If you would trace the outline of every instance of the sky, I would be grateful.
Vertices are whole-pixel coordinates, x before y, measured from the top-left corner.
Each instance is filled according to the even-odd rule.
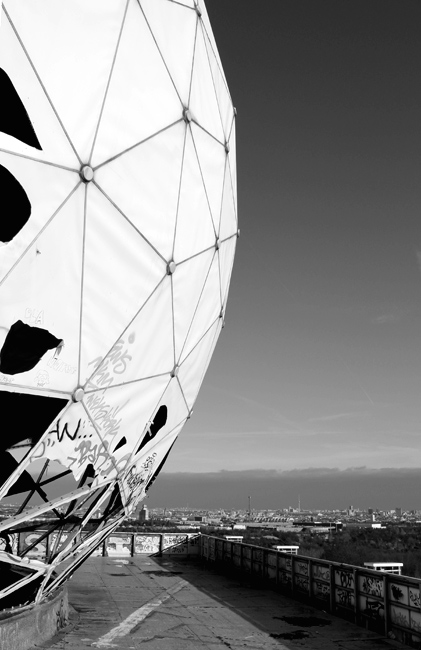
[[[232,481],[238,480],[238,506],[247,507],[247,482],[268,471],[283,477],[296,470],[303,478],[316,469],[334,470],[338,486],[345,476],[357,476],[342,501],[356,505],[361,474],[345,470],[364,467],[366,486],[379,475],[380,468],[421,468],[421,231],[419,220],[421,201],[421,86],[419,79],[421,4],[416,0],[264,0],[208,0],[207,6],[234,104],[237,109],[238,204],[240,232],[225,324],[191,419],[182,431],[156,486],[190,475],[183,492],[177,493],[178,503],[185,502],[194,482],[203,498],[216,472],[220,484],[233,494]],[[401,471],[402,505],[414,499],[421,473]],[[150,506],[173,502],[176,494],[152,488]],[[388,502],[396,497],[391,481],[384,480],[383,495]],[[316,487],[315,500],[323,501],[325,491]],[[281,508],[290,505],[274,497]],[[266,507],[263,489],[260,507]],[[267,480],[267,501],[272,490]]]

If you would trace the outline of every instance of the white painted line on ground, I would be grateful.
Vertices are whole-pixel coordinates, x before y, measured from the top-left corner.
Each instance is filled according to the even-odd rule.
[[[112,643],[116,638],[125,636],[151,613],[158,608],[172,596],[188,584],[186,580],[181,580],[165,592],[163,596],[156,597],[135,611],[117,626],[111,630],[105,635],[101,637],[96,641],[92,643],[93,646],[102,647],[119,647]]]

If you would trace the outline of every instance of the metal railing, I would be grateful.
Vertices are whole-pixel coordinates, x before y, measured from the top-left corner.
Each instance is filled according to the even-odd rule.
[[[93,552],[92,556],[114,556],[118,557],[142,554],[151,555],[155,554],[160,555],[164,554],[175,555],[199,555],[199,534],[195,533],[127,533],[118,531],[109,535]],[[32,531],[13,534],[12,545],[13,553],[30,558],[46,561],[51,553],[57,551],[56,544],[57,532],[46,535],[38,542],[43,530]],[[68,533],[62,532],[60,536],[59,545],[66,541]],[[77,544],[80,540],[76,538],[73,543]]]
[[[421,580],[414,578],[298,555],[292,555],[271,549],[244,544],[206,535],[200,535],[200,554],[207,561],[212,562],[241,571],[275,586],[291,597],[302,599],[333,614],[340,616],[378,632],[412,647],[421,648],[421,624],[420,591]]]

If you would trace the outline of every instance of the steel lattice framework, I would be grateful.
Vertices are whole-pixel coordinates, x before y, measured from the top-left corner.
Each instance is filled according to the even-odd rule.
[[[238,230],[236,198],[235,113],[203,0],[42,0],[6,0],[3,4],[0,38],[1,83],[9,84],[22,106],[21,119],[29,119],[33,130],[0,122],[0,162],[2,190],[16,186],[16,215],[10,214],[9,231],[0,232],[0,328],[5,338],[0,353],[0,403],[3,415],[0,473],[0,495],[10,514],[0,524],[6,550],[0,551],[0,607],[41,600],[59,586],[143,498],[156,477],[192,409],[223,324]],[[12,548],[9,543],[15,531],[37,529],[43,517],[43,529],[25,549]],[[54,536],[46,563],[27,559],[28,552],[44,538]]]

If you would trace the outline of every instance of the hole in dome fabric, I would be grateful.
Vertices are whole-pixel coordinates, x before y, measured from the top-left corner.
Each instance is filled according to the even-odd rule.
[[[0,451],[3,451],[24,440],[29,439],[31,445],[36,444],[46,430],[54,421],[58,415],[68,402],[68,400],[50,397],[14,392],[0,391],[0,411],[3,423],[7,424],[7,428],[3,430],[3,434],[0,438]],[[0,464],[5,463],[5,455],[0,454]],[[6,464],[13,470],[12,464],[9,460]]]
[[[11,241],[19,232],[27,222],[31,214],[31,204],[23,187],[11,172],[0,164],[0,187],[2,198],[2,216],[0,220],[0,241],[6,243]]]
[[[166,405],[162,405],[158,410],[149,428],[148,428],[142,441],[136,452],[136,454],[149,442],[153,439],[161,428],[166,424],[168,412]]]
[[[11,454],[7,452],[0,455],[0,486],[4,483],[15,470],[19,464]],[[10,488],[7,493],[7,496],[11,496],[17,494],[31,490],[34,485],[34,480],[30,474],[24,470],[15,483]]]
[[[43,150],[36,135],[30,119],[26,110],[8,75],[4,70],[0,68],[0,94],[1,98],[0,109],[0,131],[18,139],[26,144],[39,150]]]
[[[115,452],[117,450],[127,443],[126,437],[124,435],[120,440],[116,446],[113,451]]]
[[[161,471],[173,447],[175,443],[175,441],[174,441],[165,455],[163,459],[157,468],[146,487],[145,492],[147,492],[153,484]]]
[[[28,371],[34,368],[47,351],[53,349],[60,349],[63,345],[63,340],[56,337],[47,330],[41,328],[30,326],[19,320],[13,324],[7,334],[0,352],[0,372],[10,375],[14,375]]]

